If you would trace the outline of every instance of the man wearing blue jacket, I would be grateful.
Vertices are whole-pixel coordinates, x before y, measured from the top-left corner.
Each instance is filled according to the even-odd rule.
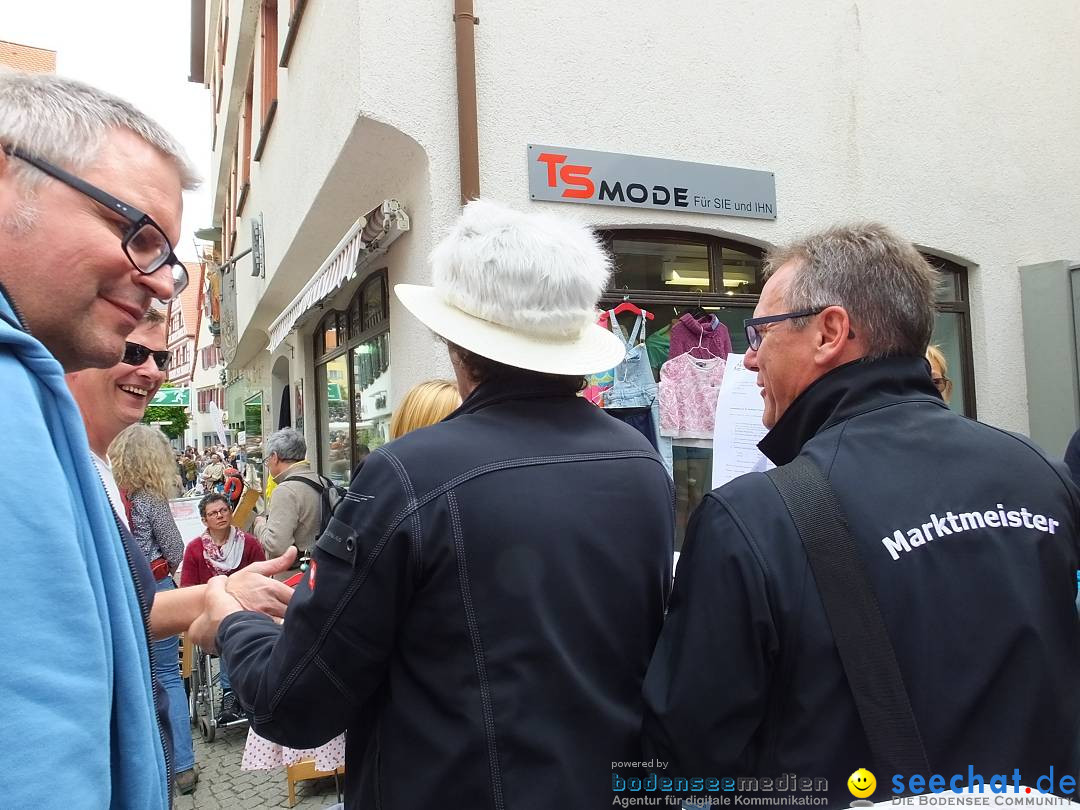
[[[0,74],[0,391],[0,432],[5,438],[8,459],[0,470],[0,530],[12,556],[1,585],[6,603],[19,608],[0,628],[0,700],[8,733],[0,742],[0,796],[7,807],[42,807],[75,800],[84,808],[161,808],[169,805],[169,767],[155,716],[147,643],[150,598],[124,545],[90,453],[82,419],[65,383],[64,372],[115,365],[124,353],[125,341],[154,299],[169,300],[187,285],[187,273],[171,249],[180,233],[182,190],[196,186],[197,178],[181,148],[161,128],[125,102],[77,82],[58,77]]]

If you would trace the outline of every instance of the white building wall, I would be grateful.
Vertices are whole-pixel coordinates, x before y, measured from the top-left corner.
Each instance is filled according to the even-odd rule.
[[[202,440],[203,434],[216,433],[216,427],[209,413],[200,413],[198,409],[198,391],[203,388],[222,386],[221,373],[224,368],[222,363],[203,370],[202,361],[202,349],[213,345],[214,339],[209,327],[209,318],[203,312],[196,344],[196,355],[191,384],[191,420],[189,430],[189,444],[200,450],[206,449]],[[216,438],[213,443],[218,443]]]
[[[728,235],[762,244],[778,244],[839,220],[881,219],[921,246],[968,264],[979,418],[1007,428],[1028,430],[1017,266],[1080,255],[1080,160],[1074,142],[1080,127],[1080,68],[1074,45],[1080,38],[1080,6],[1072,0],[1041,0],[1022,9],[1002,0],[902,4],[877,2],[662,4],[641,0],[513,2],[476,1],[481,194],[525,206],[552,206],[600,226],[660,226]],[[264,212],[268,278],[251,280],[249,264],[239,268],[241,365],[265,350],[265,331],[357,216],[390,196],[404,203],[414,226],[386,256],[392,282],[428,280],[425,256],[458,211],[457,125],[451,4],[404,0],[390,9],[374,0],[321,0],[307,5],[288,68],[279,71],[278,110],[261,162],[252,166],[252,189],[243,216]],[[597,206],[529,203],[525,144],[532,142],[768,170],[776,174],[778,219],[769,221]],[[391,299],[395,399],[420,379],[450,372],[433,338]],[[248,237],[247,220],[239,221],[237,251]],[[306,343],[315,317],[299,333]],[[279,37],[287,33],[284,2]],[[315,399],[306,388],[305,411]]]
[[[762,169],[775,172],[778,213],[776,222],[590,206],[557,206],[599,225],[664,225],[699,228],[776,244],[837,221],[872,219],[887,223],[917,244],[970,263],[973,339],[979,418],[1010,429],[1028,430],[1017,266],[1046,260],[1080,257],[1080,155],[1074,147],[1080,127],[1080,65],[1074,44],[1080,37],[1080,6],[1071,0],[1048,0],[1018,8],[1005,1],[899,4],[881,2],[662,4],[632,0],[604,4],[554,0],[539,10],[534,3],[479,3],[478,60],[482,194],[527,205],[526,142],[534,142]]]

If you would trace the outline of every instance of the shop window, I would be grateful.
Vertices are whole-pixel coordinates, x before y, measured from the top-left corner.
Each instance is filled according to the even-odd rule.
[[[391,412],[388,406],[390,382],[389,332],[384,333],[361,343],[350,351],[354,385],[353,402],[354,429],[352,435],[352,459],[358,459],[364,454],[363,447],[368,451],[385,443],[388,439],[389,424]]]
[[[319,465],[322,473],[338,483],[348,483],[351,468],[350,443],[350,418],[349,411],[351,396],[347,355],[341,355],[316,367],[316,384],[320,397],[320,444]]]
[[[261,476],[262,466],[262,437],[263,395],[261,391],[245,399],[243,410],[243,430],[245,431],[244,448],[247,463],[256,465],[256,469]]]
[[[646,347],[654,377],[658,381],[660,366],[669,359],[671,325],[686,312],[712,317],[728,332],[734,353],[744,353],[747,348],[742,322],[753,314],[763,282],[764,251],[757,246],[699,234],[658,231],[619,230],[602,233],[616,263],[608,293],[601,299],[601,306],[612,309],[627,299],[655,317],[645,322]],[[710,440],[673,440],[673,474],[676,491],[676,548],[680,550],[689,516],[712,487],[712,452]],[[626,313],[615,316],[628,335],[637,315]],[[707,359],[710,350],[703,346],[693,354]]]
[[[612,242],[612,251],[617,258],[616,282],[618,287],[637,290],[648,290],[706,292],[710,290],[710,276],[707,244],[695,244],[668,240],[660,241],[614,238]]]
[[[937,312],[931,343],[940,346],[948,365],[947,376],[952,382],[950,407],[971,418],[976,418],[976,405],[967,276],[967,268],[943,258],[924,254],[926,259],[941,272],[941,281],[937,293]]]
[[[353,468],[363,453],[361,447],[373,449],[388,441],[390,372],[388,291],[386,270],[369,275],[344,310],[327,313],[316,330],[314,340],[316,358],[316,390],[319,419],[319,470],[336,482],[347,484]]]

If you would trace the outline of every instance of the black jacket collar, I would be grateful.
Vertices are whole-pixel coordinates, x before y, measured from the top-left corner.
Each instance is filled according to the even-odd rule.
[[[928,399],[945,406],[931,380],[928,363],[923,357],[898,356],[875,360],[860,359],[831,370],[808,387],[796,398],[774,426],[757,446],[775,464],[782,465],[790,462],[797,456],[806,442],[823,429],[857,415],[887,405],[914,399]]]
[[[574,397],[576,392],[572,384],[564,380],[529,372],[504,372],[497,377],[482,383],[473,390],[458,409],[448,416],[447,420],[466,414],[470,414],[495,404],[510,400],[562,397]]]

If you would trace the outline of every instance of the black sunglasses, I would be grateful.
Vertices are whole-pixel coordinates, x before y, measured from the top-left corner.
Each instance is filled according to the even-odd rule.
[[[4,146],[4,152],[25,162],[94,200],[108,209],[125,218],[130,224],[122,239],[122,249],[133,266],[142,274],[149,275],[164,267],[169,267],[173,285],[172,299],[176,297],[188,286],[189,278],[186,268],[173,252],[173,247],[158,224],[147,214],[59,167],[39,158],[34,157],[15,147]]]
[[[157,367],[161,371],[167,371],[171,361],[171,353],[167,351],[156,351],[138,343],[126,342],[124,355],[121,360],[124,364],[135,366],[141,366],[147,358],[152,356]]]

